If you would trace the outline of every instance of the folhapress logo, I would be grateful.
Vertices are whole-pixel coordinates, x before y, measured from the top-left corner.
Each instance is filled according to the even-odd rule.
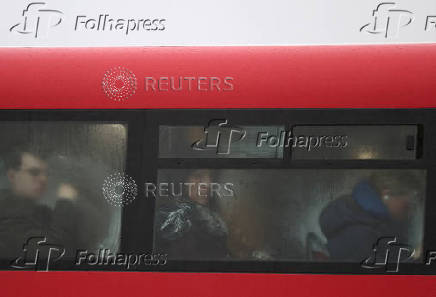
[[[240,141],[244,139],[246,135],[246,131],[244,129],[236,127],[229,125],[227,120],[212,120],[204,130],[204,138],[197,141],[192,144],[192,149],[197,150],[216,150],[216,154],[230,154],[231,150],[231,144],[235,142]]]
[[[361,27],[360,31],[375,35],[381,35],[386,38],[391,37],[398,37],[401,28],[405,27],[411,24],[414,20],[412,11],[397,8],[396,2],[383,2],[385,3],[380,3],[372,13],[373,20]]]
[[[62,17],[63,13],[59,10],[52,9],[46,8],[46,2],[32,2],[23,10],[22,15],[22,20],[18,23],[12,26],[10,29],[11,32],[16,32],[20,34],[31,35],[36,38],[47,33],[49,29],[60,25],[62,21]]]
[[[83,30],[96,32],[101,31],[117,31],[124,32],[125,35],[128,35],[133,32],[137,31],[163,31],[166,29],[165,25],[166,19],[160,18],[115,18],[108,14],[101,14],[96,17],[89,17],[85,15],[79,15],[76,17],[74,30],[77,31],[83,31]]]
[[[166,30],[166,18],[158,17],[136,17],[116,16],[106,13],[96,13],[90,16],[85,14],[80,14],[66,17],[62,11],[57,9],[53,9],[45,2],[31,2],[26,6],[22,12],[22,17],[21,21],[11,26],[9,30],[24,35],[30,35],[36,38],[46,36],[51,28],[59,26],[64,20],[69,20],[69,24],[64,24],[61,26],[66,27],[75,32],[119,32],[128,35],[137,32],[160,32]]]
[[[400,263],[404,262],[408,260],[413,257],[415,253],[414,249],[406,245],[398,243],[397,238],[393,237],[387,237],[385,238],[380,238],[377,242],[373,247],[373,255],[365,260],[362,264],[362,268],[371,269],[383,268],[387,272],[398,272],[399,270]]]
[[[103,78],[102,83],[103,90],[107,97],[116,101],[123,101],[127,99],[132,96],[136,92],[137,88],[137,80],[135,75],[129,70],[123,67],[116,67],[109,70],[105,73]]]
[[[22,269],[30,269],[38,271],[49,271],[50,264],[61,259],[65,253],[65,248],[59,245],[48,243],[46,237],[30,237],[27,241],[23,246],[23,252],[21,256],[14,260],[11,264],[11,268]]]

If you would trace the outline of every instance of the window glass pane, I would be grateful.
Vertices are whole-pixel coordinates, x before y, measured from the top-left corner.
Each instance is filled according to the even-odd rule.
[[[396,126],[297,126],[293,128],[292,153],[292,159],[348,159],[363,160],[367,159],[390,160],[409,160],[416,159],[417,155],[418,129],[417,125],[400,125]]]
[[[161,169],[158,174],[159,185],[146,195],[156,197],[155,234],[154,246],[156,251],[168,253],[168,259],[192,260],[306,261],[361,262],[371,256],[373,246],[381,237],[396,237],[401,244],[409,245],[418,251],[422,248],[424,209],[425,181],[426,174],[424,170],[311,169],[213,170],[202,169],[195,170]],[[417,260],[421,253],[417,252],[411,261]]]
[[[116,172],[122,172],[125,168],[126,157],[127,125],[116,123],[50,122],[2,122],[0,126],[2,141],[0,145],[0,239],[0,254],[3,259],[13,259],[23,255],[23,244],[33,237],[45,238],[47,243],[65,248],[65,257],[74,257],[77,249],[93,251],[104,248],[114,251],[118,250],[120,236],[121,208],[111,206],[103,197],[102,188],[105,178]],[[29,247],[35,243],[31,240],[27,243]]]
[[[266,135],[280,135],[280,131],[284,131],[284,127],[270,126],[263,127],[261,126],[231,126],[223,123],[218,120],[210,123],[208,127],[194,126],[160,126],[159,133],[159,154],[160,158],[283,158],[283,147],[263,145],[258,147],[257,144],[260,132]]]

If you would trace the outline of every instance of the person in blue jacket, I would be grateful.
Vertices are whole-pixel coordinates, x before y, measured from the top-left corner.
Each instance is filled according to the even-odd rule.
[[[399,170],[390,172],[383,171],[372,174],[369,178],[360,182],[354,186],[351,194],[334,200],[323,209],[319,219],[321,229],[327,239],[327,244],[330,260],[353,262],[361,262],[371,255],[373,247],[379,239],[386,237],[396,238],[400,244],[408,244],[408,219],[411,213],[412,204],[416,199],[419,187],[419,181],[410,171]]]

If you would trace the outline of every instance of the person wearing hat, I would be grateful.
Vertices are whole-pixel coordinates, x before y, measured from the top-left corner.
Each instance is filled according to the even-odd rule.
[[[409,244],[408,224],[413,204],[417,199],[417,194],[420,187],[419,181],[413,173],[407,170],[397,170],[395,171],[376,171],[368,178],[355,185],[351,194],[337,199],[328,204],[323,210],[319,219],[321,229],[327,239],[327,246],[330,260],[353,262],[361,262],[370,256],[374,246],[379,239],[387,237],[395,238],[398,243]]]

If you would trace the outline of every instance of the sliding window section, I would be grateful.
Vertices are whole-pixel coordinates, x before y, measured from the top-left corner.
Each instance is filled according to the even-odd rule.
[[[435,208],[436,203],[426,198],[435,193],[434,184],[428,181],[434,176],[436,144],[431,135],[436,135],[436,110],[214,110],[150,111],[151,125],[158,135],[157,161],[155,179],[146,188],[146,194],[155,198],[153,251],[167,254],[168,264],[161,270],[178,271],[348,273],[389,273],[401,266],[400,273],[433,273],[434,269],[424,264],[427,251],[436,245],[436,240],[428,237],[431,223],[436,219],[428,210]],[[388,252],[391,258],[387,263],[381,263]],[[401,263],[394,262],[395,254]]]

